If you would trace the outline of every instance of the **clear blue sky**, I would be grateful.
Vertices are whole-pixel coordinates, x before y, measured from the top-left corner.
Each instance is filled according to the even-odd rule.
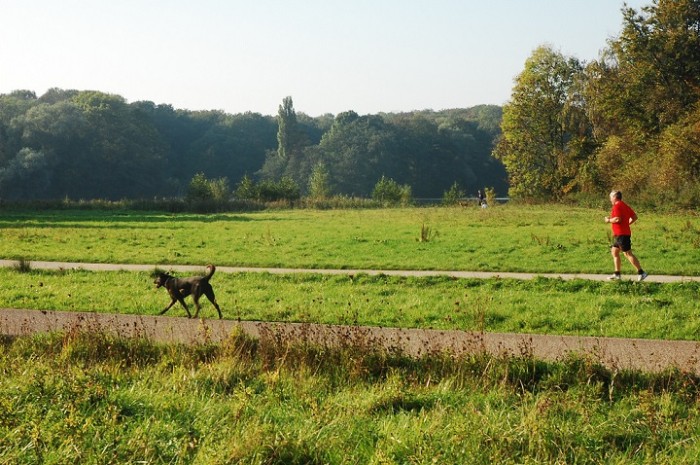
[[[284,97],[292,96],[296,110],[314,116],[351,110],[361,114],[466,107],[482,104],[505,104],[510,97],[514,78],[522,71],[525,61],[535,48],[546,43],[564,54],[587,62],[596,59],[609,38],[620,34],[622,0],[89,0],[0,0],[0,94],[26,88],[40,95],[50,88],[97,90],[121,95],[129,101],[150,100],[192,110],[222,110],[229,113],[256,112],[273,116]],[[628,5],[638,9],[652,1],[628,0]]]

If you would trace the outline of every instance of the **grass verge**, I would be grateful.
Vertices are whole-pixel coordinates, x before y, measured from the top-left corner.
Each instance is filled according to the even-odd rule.
[[[547,364],[526,357],[505,359],[476,355],[454,360],[435,355],[416,360],[366,347],[348,347],[335,350],[310,346],[266,344],[234,333],[224,344],[196,346],[155,345],[142,340],[122,340],[103,334],[68,333],[1,341],[0,346],[0,463],[26,464],[45,463],[299,464],[416,463],[696,463],[700,458],[699,378],[675,371],[651,376],[634,372],[611,372],[583,358]]]
[[[211,280],[225,318],[258,321],[272,321],[478,331],[660,339],[696,340],[700,329],[700,282],[667,283],[607,282],[539,278],[532,280],[488,279],[458,279],[447,277],[400,277],[396,276],[242,273],[229,274],[217,272]],[[5,307],[13,308],[155,315],[170,302],[166,291],[154,289],[150,273],[29,270],[22,272],[0,268],[0,299]],[[201,315],[206,318],[217,317],[213,306],[203,298]],[[184,316],[186,312],[177,305],[168,312],[170,316]]]

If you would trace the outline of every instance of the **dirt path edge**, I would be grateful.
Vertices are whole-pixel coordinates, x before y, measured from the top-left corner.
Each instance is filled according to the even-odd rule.
[[[11,337],[26,336],[40,333],[76,331],[102,331],[129,338],[139,337],[162,343],[218,343],[227,339],[235,331],[239,330],[253,338],[271,338],[275,343],[304,342],[330,347],[355,346],[376,347],[414,357],[437,353],[446,353],[457,355],[485,353],[497,356],[526,356],[545,361],[560,361],[573,354],[586,356],[613,370],[636,370],[648,372],[658,372],[671,368],[700,375],[700,342],[564,336],[500,333],[482,333],[455,331],[304,324],[198,319],[117,314],[28,310],[2,308],[0,312],[0,334]]]

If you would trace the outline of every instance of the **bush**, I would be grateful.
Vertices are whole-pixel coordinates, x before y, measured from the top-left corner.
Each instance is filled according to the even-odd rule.
[[[395,181],[393,179],[382,176],[375,186],[372,194],[372,198],[384,205],[397,205],[395,204],[407,205],[411,203],[412,197],[411,187],[408,185],[400,185]]]
[[[487,205],[491,206],[495,206],[496,204],[496,195],[494,187],[490,187],[485,189],[485,194]]]
[[[252,179],[246,174],[238,185],[234,193],[235,197],[238,199],[250,200],[254,200],[258,198],[258,191],[257,187]]]
[[[449,206],[453,205],[457,205],[466,195],[465,191],[460,188],[457,182],[454,182],[450,189],[444,192],[442,200],[443,205]]]
[[[288,177],[283,177],[277,182],[266,180],[260,182],[257,187],[257,200],[265,202],[273,202],[283,200],[292,201],[300,198],[300,189],[294,180]]]
[[[202,202],[213,201],[218,202],[227,201],[230,194],[230,190],[227,178],[220,178],[211,180],[207,179],[203,173],[197,173],[190,182],[186,196],[186,201],[191,202]]]
[[[316,200],[323,200],[328,198],[331,196],[330,175],[327,169],[323,163],[318,163],[314,168],[309,179],[309,198]]]

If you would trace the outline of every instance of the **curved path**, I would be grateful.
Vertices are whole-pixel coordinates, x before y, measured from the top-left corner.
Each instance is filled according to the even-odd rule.
[[[656,372],[674,367],[700,376],[700,341],[672,341],[613,338],[492,333],[434,330],[276,323],[194,319],[171,317],[7,309],[0,308],[0,334],[13,337],[51,331],[100,330],[114,333],[124,337],[144,337],[160,342],[194,343],[217,342],[227,339],[236,328],[255,338],[269,338],[276,343],[303,342],[331,346],[365,345],[414,356],[445,352],[457,355],[468,353],[487,353],[498,356],[531,356],[540,360],[557,361],[574,354],[590,357],[611,369],[629,369]],[[458,277],[530,279],[539,276],[566,279],[606,279],[606,275],[459,272],[448,271],[309,270],[227,267],[216,267],[220,272],[256,272],[287,273],[296,272],[350,274],[358,273],[419,276],[446,275]],[[82,269],[94,271],[113,270],[152,271],[157,265],[122,265],[32,261],[30,267],[46,269]],[[647,281],[663,282],[700,281],[700,277],[650,276]],[[185,272],[202,272],[203,266],[160,266],[160,268]],[[0,260],[0,266],[16,266],[14,261]]]

